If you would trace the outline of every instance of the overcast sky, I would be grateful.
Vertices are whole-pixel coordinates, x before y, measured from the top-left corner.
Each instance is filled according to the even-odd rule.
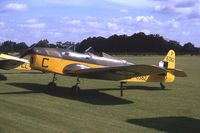
[[[12,40],[18,42],[25,42],[29,45],[42,39],[47,39],[51,42],[54,43],[58,41],[71,41],[78,42],[90,36],[100,36],[107,37],[114,34],[124,34],[131,35],[137,32],[144,32],[147,34],[159,34],[163,36],[167,39],[179,41],[182,45],[187,42],[191,42],[200,48],[200,0],[0,0],[0,42],[7,40]]]

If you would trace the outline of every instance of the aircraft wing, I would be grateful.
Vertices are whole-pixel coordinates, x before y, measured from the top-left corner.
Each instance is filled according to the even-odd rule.
[[[0,69],[8,70],[13,69],[19,66],[20,65],[24,64],[25,62],[22,61],[9,59],[4,59],[6,60],[0,60]]]
[[[0,54],[0,69],[8,70],[18,67],[20,65],[24,64],[25,63],[29,63],[29,61],[25,59],[23,59],[16,57],[8,55],[2,54]]]
[[[96,68],[92,68],[84,67],[82,66],[84,65],[79,65],[83,67],[81,67],[80,68],[76,66],[73,67],[77,69],[72,70],[74,71],[69,71],[69,68],[68,71],[64,69],[64,73],[67,75],[73,75],[73,76],[77,75],[80,77],[96,79],[109,80],[121,80],[128,79],[134,77],[147,75],[158,74],[166,73],[166,70],[162,68],[156,66],[150,65],[138,65],[120,66],[106,67]]]

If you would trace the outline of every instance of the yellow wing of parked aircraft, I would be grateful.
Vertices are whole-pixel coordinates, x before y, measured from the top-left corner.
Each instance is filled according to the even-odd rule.
[[[123,95],[123,84],[129,82],[159,82],[162,88],[164,89],[164,85],[161,83],[169,83],[174,81],[175,77],[185,77],[186,75],[184,71],[175,68],[175,52],[172,50],[169,51],[164,60],[160,62],[158,66],[154,65],[138,64],[131,63],[124,60],[117,59],[109,55],[104,53],[100,56],[95,55],[88,50],[84,53],[79,53],[68,50],[56,48],[33,48],[29,51],[30,57],[30,65],[31,69],[39,70],[45,72],[49,72],[54,74],[53,80],[47,85],[51,87],[56,87],[56,79],[55,75],[58,74],[68,76],[73,76],[77,77],[77,82],[72,88],[73,92],[78,92],[80,83],[78,78],[84,78],[97,79],[106,80],[119,81],[121,84],[121,95]],[[27,53],[23,55],[26,56]]]
[[[27,70],[31,70],[29,61],[28,60],[16,57],[5,54],[0,53],[0,69],[8,70],[13,69]]]
[[[0,69],[8,70],[12,69],[25,70],[31,70],[30,63],[28,60],[24,59],[21,58],[25,56],[26,56],[28,52],[32,50],[37,44],[34,44],[25,51],[20,54],[20,57],[17,57],[1,53],[0,54]]]

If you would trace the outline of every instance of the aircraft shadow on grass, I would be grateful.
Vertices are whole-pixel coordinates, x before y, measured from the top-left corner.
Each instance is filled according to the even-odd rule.
[[[175,133],[195,133],[200,132],[200,120],[192,118],[181,116],[174,116],[170,117],[165,117],[151,118],[133,119],[128,119],[126,122],[136,125],[142,126],[144,127],[151,128],[162,131],[166,132]]]
[[[29,71],[25,72],[5,72],[0,74],[4,74],[11,75],[14,74],[12,75],[16,74],[20,75],[27,74],[44,74],[42,72],[38,71],[36,72]]]
[[[54,89],[49,90],[47,86],[47,85],[38,84],[32,83],[8,83],[6,84],[10,85],[28,90],[30,90],[30,91],[12,92],[8,92],[0,93],[0,95],[17,94],[23,94],[40,93],[44,93],[53,96],[69,99],[75,100],[87,103],[98,105],[113,105],[130,104],[134,102],[118,97],[116,97],[102,92],[100,91],[104,89],[88,89],[80,90],[79,94],[73,95],[72,96],[71,89],[67,87],[59,87],[59,86]]]
[[[1,74],[0,75],[0,81],[4,81],[8,79],[7,78],[5,75]]]

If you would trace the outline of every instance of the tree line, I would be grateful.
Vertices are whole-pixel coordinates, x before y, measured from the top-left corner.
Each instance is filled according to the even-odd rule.
[[[30,47],[24,42],[17,43],[13,41],[9,40],[7,41],[6,41],[0,44],[0,53],[9,53],[18,52],[22,52]],[[41,40],[38,42],[37,43],[36,47],[41,47],[56,48],[67,48],[73,45],[73,46],[77,44],[76,43],[67,41],[63,43],[61,42],[56,42],[55,44],[51,43],[48,43],[50,42],[46,39],[42,40]],[[35,43],[30,46],[31,47],[33,45],[35,45]]]
[[[68,41],[63,43],[61,42],[57,42],[54,44],[49,42],[47,39],[38,41],[37,43],[37,47],[41,47],[60,48],[67,48],[73,45],[77,52],[84,52],[87,48],[91,47],[93,48],[95,52],[99,52],[118,53],[127,53],[131,54],[136,53],[165,53],[169,50],[172,49],[176,51],[177,53],[186,54],[200,54],[200,48],[195,47],[195,45],[190,42],[187,43],[182,46],[179,42],[172,40],[167,40],[163,37],[157,34],[153,34],[147,35],[142,32],[138,33],[136,33],[130,36],[124,35],[113,35],[107,38],[101,37],[90,37],[84,40],[79,43],[76,43]],[[24,50],[28,48],[27,44],[25,42],[17,43],[13,41],[6,41],[0,44],[0,52],[2,53],[15,52],[19,52]]]
[[[101,37],[94,37],[92,38],[90,37],[82,41],[78,47],[77,51],[83,51],[87,48],[89,47],[93,47],[95,51],[99,52],[104,51],[104,52],[119,53],[165,53],[171,49],[175,50],[177,53],[188,54],[200,54],[200,49],[196,47],[190,42],[187,43],[182,46],[179,42],[172,40],[168,40],[164,39],[161,35],[155,34],[146,35],[142,32],[140,33],[136,33],[130,36],[124,35],[113,35],[107,38]]]

